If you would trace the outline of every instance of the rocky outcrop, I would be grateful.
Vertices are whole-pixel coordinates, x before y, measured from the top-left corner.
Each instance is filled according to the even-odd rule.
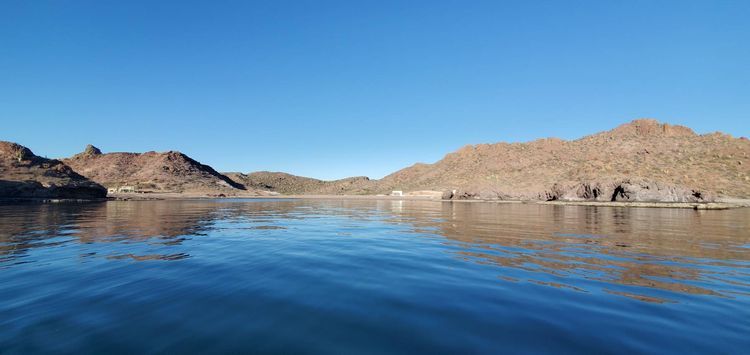
[[[694,137],[698,135],[691,129],[687,127],[679,125],[672,125],[658,122],[657,120],[651,119],[639,119],[620,126],[614,129],[609,132],[611,136],[624,137],[624,136],[645,137]]]
[[[0,198],[43,198],[66,199],[86,199],[105,198],[107,193],[104,187],[83,177],[62,162],[57,160],[43,158],[35,155],[27,148],[15,143],[0,141]]]
[[[175,151],[164,152],[128,153],[103,153],[96,147],[88,145],[84,151],[64,161],[77,172],[86,177],[109,188],[116,188],[124,186],[133,186],[137,191],[146,192],[189,192],[213,194],[223,193],[229,195],[245,190],[244,186],[217,172],[209,166],[202,164],[182,153]]]
[[[445,190],[442,194],[442,199],[447,200],[508,200],[517,199],[511,195],[495,189],[479,188],[461,188],[463,189],[449,190]]]
[[[691,189],[675,185],[641,179],[616,179],[582,182],[571,184],[556,184],[542,197],[548,200],[573,201],[600,201],[623,202],[711,202],[715,200],[715,195],[709,192]]]
[[[548,189],[534,193],[505,193],[497,190],[479,189],[448,190],[444,192],[442,198],[448,200],[531,200],[554,201],[584,201],[617,202],[712,202],[717,197],[712,193],[659,182],[650,181],[646,179],[630,178],[617,179],[613,178],[593,181],[570,183],[556,183]]]
[[[98,148],[90,144],[88,144],[85,148],[83,152],[81,154],[84,156],[95,156],[102,155],[102,151]]]

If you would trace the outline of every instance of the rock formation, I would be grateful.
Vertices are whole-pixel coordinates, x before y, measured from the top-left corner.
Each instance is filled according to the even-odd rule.
[[[65,199],[93,199],[106,197],[106,189],[102,186],[83,177],[61,161],[43,158],[35,155],[27,148],[15,143],[0,141],[0,198],[42,198]]]
[[[641,179],[629,179],[617,179],[594,181],[570,184],[556,184],[540,198],[550,200],[575,201],[650,202],[695,202],[712,201],[715,197],[711,192],[689,189],[680,186]]]

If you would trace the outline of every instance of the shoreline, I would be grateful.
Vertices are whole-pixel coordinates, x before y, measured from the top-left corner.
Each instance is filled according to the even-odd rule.
[[[388,196],[366,195],[262,195],[217,196],[207,194],[160,193],[147,196],[136,194],[118,194],[99,199],[22,198],[0,198],[0,203],[20,204],[27,203],[55,204],[60,203],[89,203],[113,201],[171,201],[243,199],[248,200],[298,200],[302,199],[313,200],[374,200],[397,201],[428,201],[444,203],[477,203],[547,205],[556,206],[620,207],[633,208],[665,208],[703,210],[724,210],[750,207],[750,200],[740,200],[709,202],[630,202],[586,201],[548,201],[526,200],[447,200],[422,196]]]
[[[444,203],[483,203],[506,204],[529,204],[559,206],[619,207],[638,208],[664,208],[706,210],[724,210],[750,207],[750,199],[721,198],[713,202],[641,202],[601,201],[558,201],[522,200],[484,200],[480,199],[464,200],[446,200],[430,196],[400,196],[378,195],[282,195],[272,194],[264,195],[244,194],[232,195],[197,193],[122,193],[110,194],[106,198],[90,199],[38,198],[0,197],[0,203],[85,203],[115,201],[150,201],[173,200],[204,200],[227,199],[265,200],[269,199],[290,200],[302,199],[315,200],[374,200],[397,201],[430,201]]]
[[[701,203],[681,202],[617,202],[595,201],[538,201],[537,204],[548,205],[579,206],[608,207],[620,207],[643,208],[673,208],[682,209],[705,210],[724,210],[750,207],[749,205],[720,202],[705,202]]]
[[[89,199],[83,198],[63,198],[21,197],[0,197],[0,203],[42,203],[46,204],[59,203],[89,203],[104,202],[112,200],[112,199],[108,197],[100,198],[93,198]]]
[[[238,199],[256,200],[261,199],[285,199],[289,200],[298,199],[329,200],[377,200],[400,201],[432,201],[436,202],[516,204],[531,204],[561,206],[619,207],[644,208],[670,208],[704,210],[723,210],[750,207],[750,199],[720,199],[714,202],[644,202],[590,201],[554,201],[520,200],[445,200],[429,196],[398,196],[376,195],[245,195],[218,196],[211,194],[189,193],[155,193],[146,195],[140,194],[121,193],[108,196],[107,200],[126,201],[172,200]]]

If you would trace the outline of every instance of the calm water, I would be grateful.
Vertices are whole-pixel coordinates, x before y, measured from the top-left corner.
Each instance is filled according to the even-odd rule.
[[[750,353],[750,209],[719,211],[608,208],[403,201],[253,201],[221,200],[213,201],[158,201],[47,205],[0,205],[0,353],[155,353],[252,352],[269,353],[491,353],[504,352],[607,353]]]

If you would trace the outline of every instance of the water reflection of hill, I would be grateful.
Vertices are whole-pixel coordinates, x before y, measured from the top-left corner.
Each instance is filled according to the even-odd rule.
[[[269,202],[239,203],[227,203],[215,201],[112,201],[104,203],[0,205],[0,262],[22,256],[32,248],[53,246],[73,240],[82,243],[109,242],[143,243],[166,245],[178,245],[187,238],[205,235],[215,221],[236,218],[261,218],[270,216],[281,217],[294,206],[282,206]],[[188,256],[179,254],[157,255],[124,255],[134,260],[150,260],[157,259],[174,260]]]
[[[584,279],[621,285],[641,287],[674,292],[730,296],[747,292],[750,284],[746,282],[750,267],[750,209],[726,211],[700,211],[668,209],[622,208],[602,208],[578,206],[502,205],[478,203],[446,203],[416,208],[408,202],[394,207],[401,217],[415,218],[414,224],[420,227],[437,227],[438,233],[455,242],[459,249],[455,252],[466,260],[500,267],[499,277],[509,281],[528,281],[563,287],[568,279]],[[519,280],[507,275],[513,270],[523,270],[525,275],[537,275],[539,279]],[[662,300],[634,293],[605,289],[604,291],[652,301]],[[742,271],[733,274],[715,270],[723,265]],[[426,222],[422,216],[430,216]]]
[[[117,248],[118,253],[105,255],[109,259],[152,260],[179,260],[189,257],[195,250],[184,246],[185,241],[197,238],[217,238],[217,231],[262,231],[286,238],[296,238],[296,234],[285,229],[290,219],[315,225],[315,219],[335,217],[356,229],[374,221],[397,226],[404,237],[440,237],[452,255],[466,261],[497,268],[498,282],[527,282],[592,291],[575,287],[583,280],[599,285],[597,290],[660,302],[671,292],[728,296],[746,292],[750,287],[746,280],[750,271],[750,209],[723,211],[701,211],[666,209],[611,208],[475,203],[446,203],[423,201],[354,201],[340,200],[322,201],[300,200],[270,201],[219,200],[215,201],[130,201],[82,204],[0,205],[0,264],[23,262],[24,256],[38,248],[74,243],[121,243],[127,247]],[[667,293],[658,297],[643,290],[659,290]]]

